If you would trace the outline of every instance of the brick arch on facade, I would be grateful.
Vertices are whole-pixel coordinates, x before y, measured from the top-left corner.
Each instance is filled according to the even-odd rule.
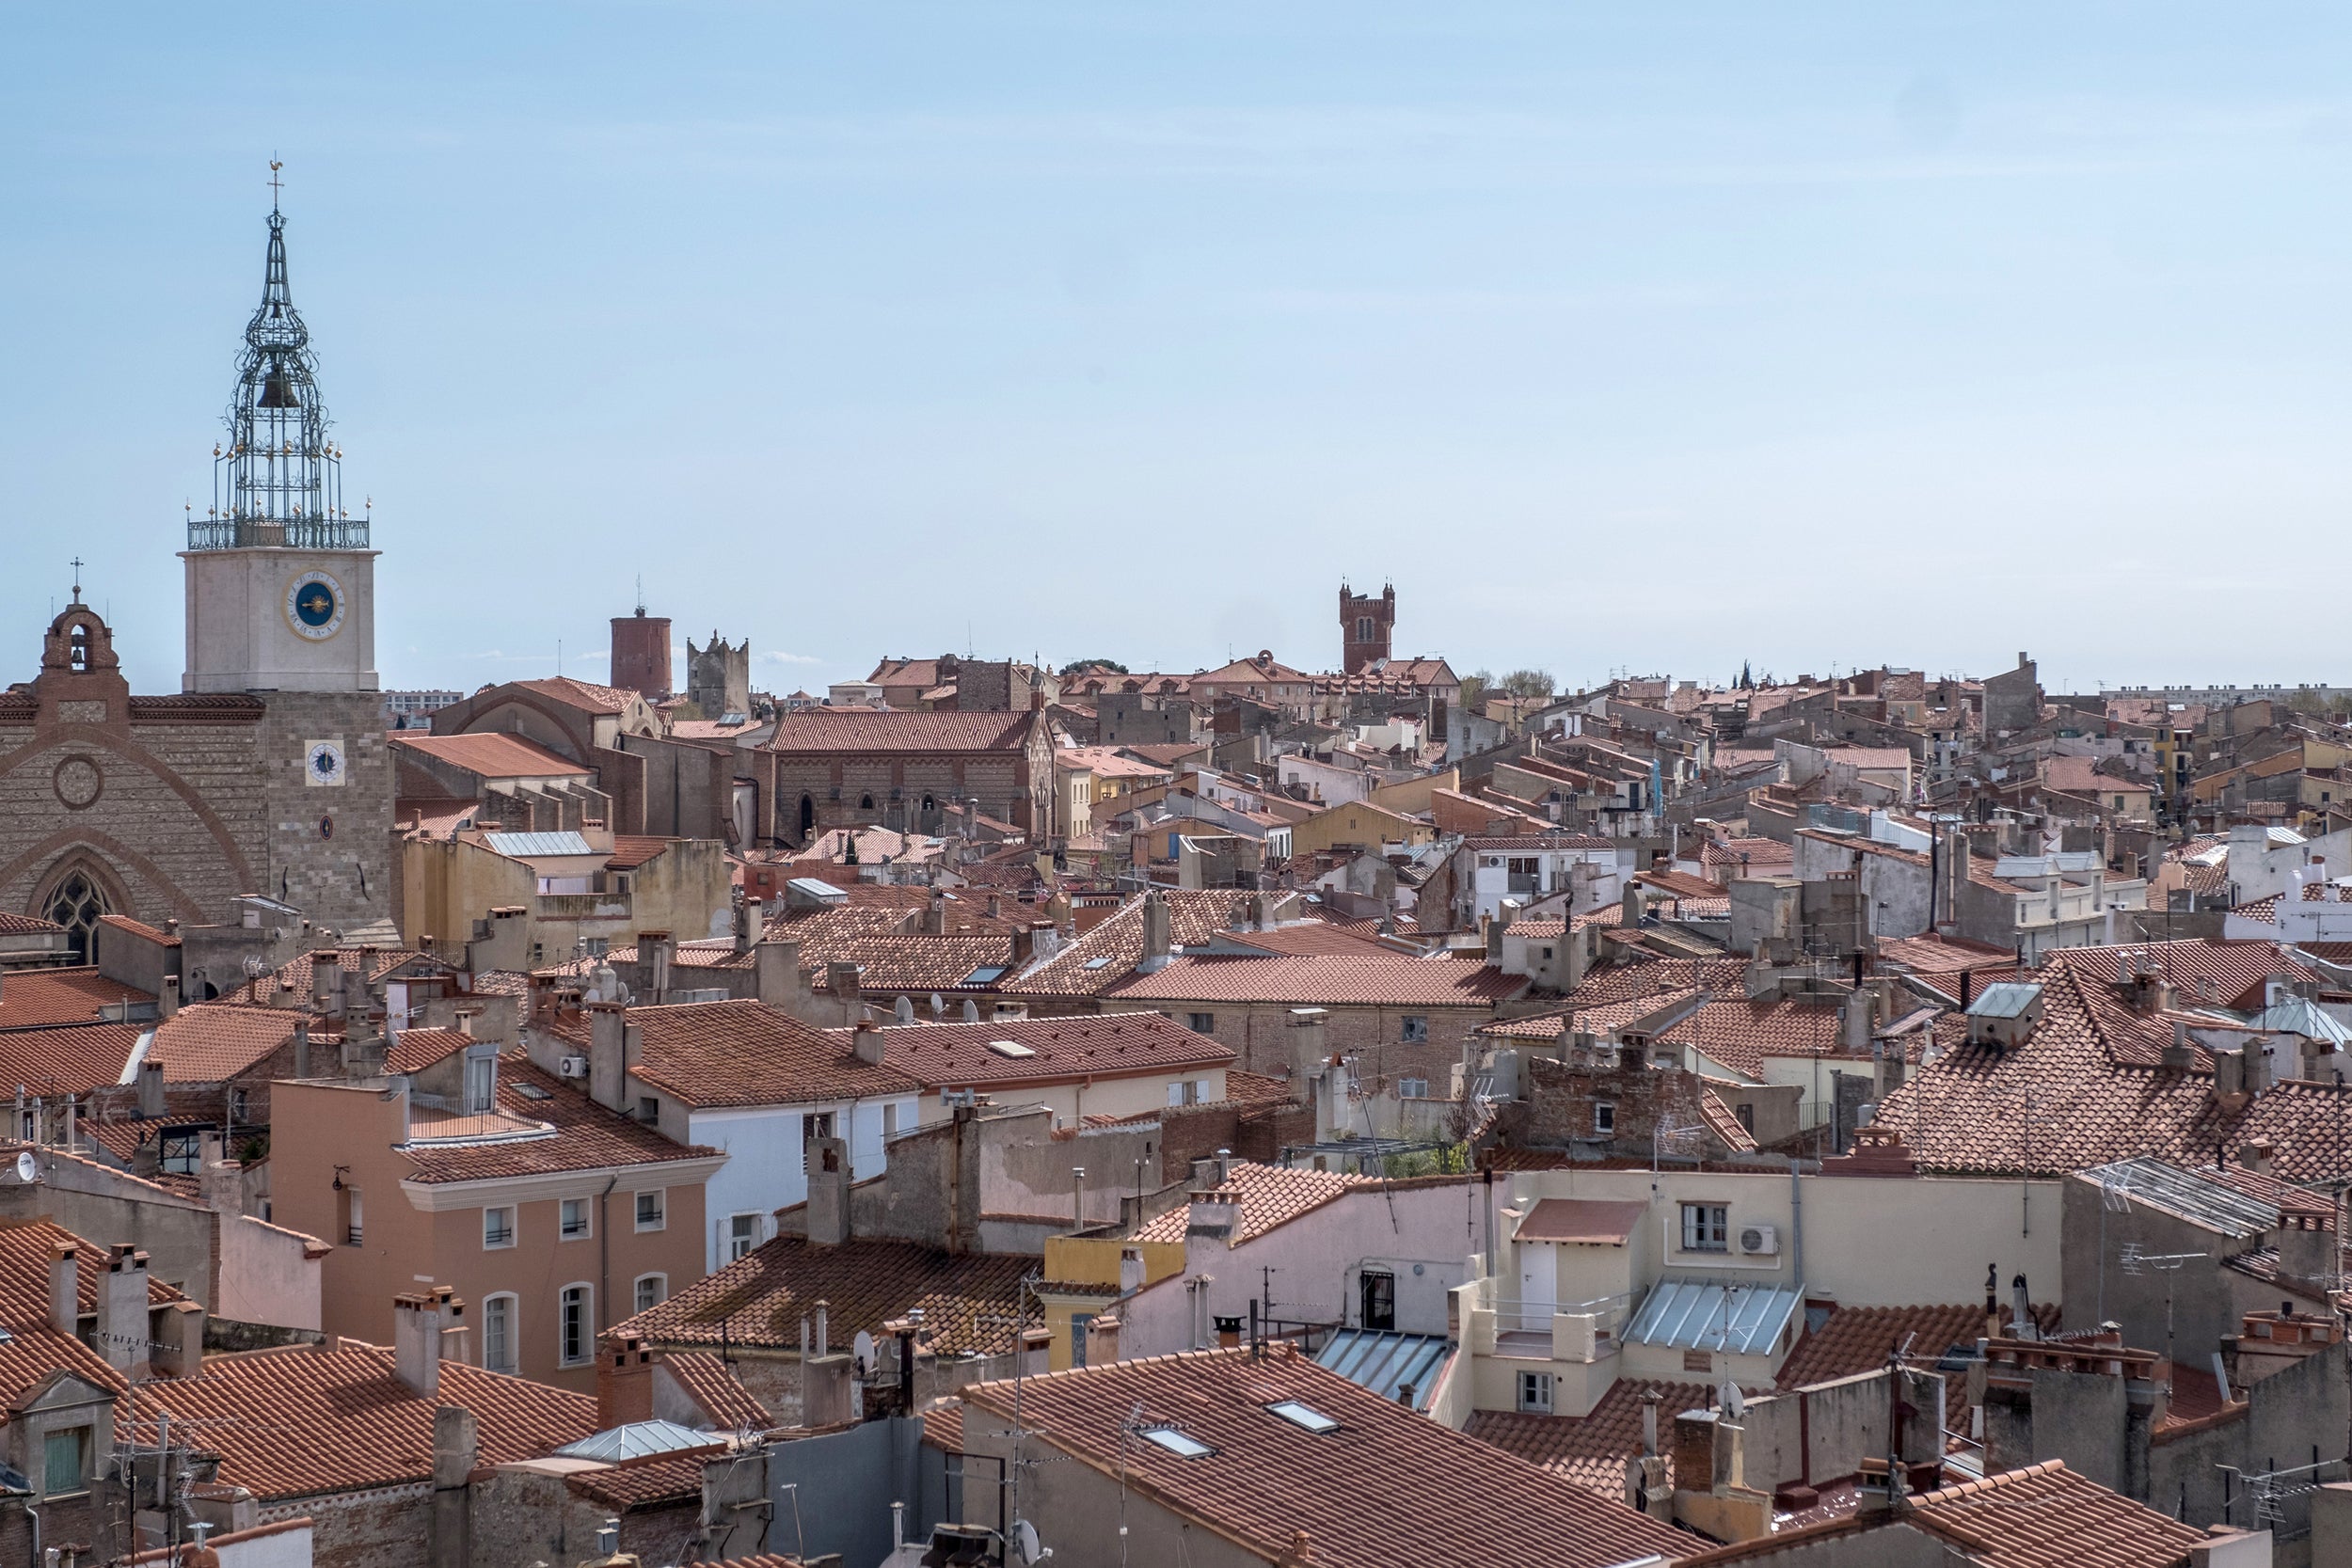
[[[75,748],[106,752],[141,768],[183,801],[211,836],[229,865],[238,888],[260,892],[255,873],[227,824],[199,792],[186,784],[165,761],[135,742],[102,728],[77,727],[50,730],[0,761],[0,781],[47,754]],[[158,878],[158,888],[171,890],[176,897],[185,898],[167,878]],[[14,872],[0,872],[0,885]],[[93,831],[87,836],[96,839],[105,836]],[[75,836],[72,830],[66,830],[66,837]]]
[[[0,885],[7,885],[32,871],[34,891],[24,912],[38,914],[41,904],[77,863],[97,867],[96,878],[109,899],[112,913],[136,914],[141,907],[125,874],[134,874],[167,902],[174,916],[192,923],[204,917],[201,906],[182,889],[151,859],[109,834],[79,825],[57,831],[0,867]]]

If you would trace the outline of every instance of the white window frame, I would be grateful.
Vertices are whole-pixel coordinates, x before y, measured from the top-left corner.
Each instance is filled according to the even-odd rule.
[[[1686,1200],[1679,1205],[1680,1251],[1726,1255],[1729,1251],[1730,1227],[1727,1204]]]
[[[594,1211],[592,1200],[585,1196],[559,1199],[559,1242],[570,1242],[594,1239]],[[573,1205],[577,1205],[580,1217],[579,1227],[575,1232],[565,1212]]]
[[[881,1107],[882,1136],[886,1140],[898,1134],[898,1105],[894,1101],[885,1101]]]
[[[595,1311],[595,1288],[590,1282],[577,1281],[564,1287],[558,1296],[558,1365],[566,1368],[587,1365],[594,1360],[596,1337]],[[580,1322],[578,1354],[568,1353],[566,1342],[572,1332],[566,1317],[575,1307],[571,1299],[577,1291]]]
[[[1616,1105],[1610,1101],[1595,1101],[1594,1132],[1597,1136],[1613,1136],[1616,1129],[1615,1124]]]
[[[483,1247],[485,1251],[511,1249],[518,1243],[518,1206],[510,1205],[485,1205],[483,1211]],[[505,1215],[504,1236],[502,1240],[494,1239],[492,1216],[498,1214]]]
[[[494,1051],[469,1051],[464,1062],[463,1094],[466,1114],[470,1116],[490,1114],[496,1111],[497,1059]]]
[[[726,1263],[736,1261],[757,1248],[761,1242],[762,1217],[758,1211],[733,1213],[727,1216],[727,1227],[723,1239]],[[736,1222],[747,1219],[751,1221],[748,1237],[739,1234]],[[739,1243],[742,1250],[737,1250]]]
[[[1522,1370],[1518,1374],[1517,1407],[1520,1413],[1550,1415],[1554,1408],[1554,1381],[1551,1373]]]
[[[641,1189],[636,1193],[633,1208],[635,1218],[635,1232],[642,1233],[666,1230],[666,1188]],[[648,1196],[655,1200],[655,1212],[650,1223],[645,1216],[644,1205]]]
[[[1216,1016],[1214,1012],[1187,1012],[1186,1027],[1192,1032],[1205,1036],[1214,1035],[1216,1026]]]
[[[486,1370],[516,1375],[519,1369],[519,1299],[514,1292],[495,1292],[484,1298],[483,1308],[484,1366]],[[493,1359],[495,1345],[491,1323],[501,1307],[504,1318],[505,1359],[503,1366]]]
[[[668,1299],[669,1291],[666,1274],[657,1271],[639,1275],[632,1285],[632,1304],[634,1311],[641,1312],[648,1310]],[[645,1300],[646,1287],[650,1281],[656,1288],[652,1301]]]

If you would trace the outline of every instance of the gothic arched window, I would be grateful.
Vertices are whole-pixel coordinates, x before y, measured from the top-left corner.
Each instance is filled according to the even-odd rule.
[[[104,891],[87,871],[76,867],[60,879],[51,891],[40,911],[42,916],[67,928],[73,964],[90,963],[94,956],[94,930],[101,917],[110,912]]]

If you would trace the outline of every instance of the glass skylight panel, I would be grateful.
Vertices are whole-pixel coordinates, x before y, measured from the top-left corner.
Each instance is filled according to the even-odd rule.
[[[1209,1446],[1176,1429],[1164,1427],[1145,1431],[1140,1434],[1147,1440],[1180,1457],[1187,1458],[1203,1457],[1212,1451]]]
[[[1267,1406],[1268,1412],[1311,1433],[1322,1433],[1336,1430],[1339,1424],[1336,1420],[1303,1403],[1294,1401],[1285,1401]]]

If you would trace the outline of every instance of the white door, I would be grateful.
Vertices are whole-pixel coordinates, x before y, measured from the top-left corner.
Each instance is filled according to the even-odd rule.
[[[1518,1243],[1520,1284],[1519,1327],[1524,1330],[1549,1332],[1557,1299],[1558,1268],[1555,1244],[1548,1243]]]

